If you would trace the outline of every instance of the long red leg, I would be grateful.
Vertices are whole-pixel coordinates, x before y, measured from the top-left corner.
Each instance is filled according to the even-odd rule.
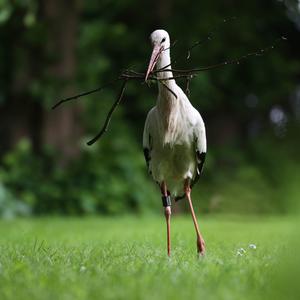
[[[197,250],[200,255],[204,255],[205,253],[205,242],[203,238],[199,229],[198,223],[195,214],[192,202],[191,195],[191,190],[189,182],[189,180],[186,180],[185,182],[184,189],[186,196],[188,200],[192,217],[194,225],[196,231],[197,239]]]
[[[171,248],[170,231],[170,221],[171,211],[171,207],[169,206],[165,208],[165,212],[167,227],[167,253],[170,258],[171,252]]]
[[[171,252],[171,240],[170,236],[171,232],[170,224],[171,212],[171,206],[167,206],[163,209],[165,209],[165,215],[167,227],[167,253],[170,258]],[[168,195],[166,184],[164,181],[161,185],[161,191],[163,196],[167,197]]]

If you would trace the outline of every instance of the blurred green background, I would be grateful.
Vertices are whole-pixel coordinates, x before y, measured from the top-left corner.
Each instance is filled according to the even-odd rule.
[[[148,111],[155,103],[157,90],[155,84],[150,88],[138,82],[130,82],[122,104],[115,113],[109,132],[91,148],[85,143],[99,131],[107,113],[119,90],[118,84],[52,111],[51,106],[60,98],[95,88],[117,77],[124,68],[130,67],[137,71],[145,72],[151,51],[148,37],[153,30],[163,28],[169,32],[172,40],[178,41],[171,51],[177,69],[212,65],[272,45],[276,39],[285,36],[289,40],[278,43],[275,48],[262,56],[248,59],[239,64],[203,72],[192,80],[190,100],[202,115],[207,127],[208,153],[203,177],[194,190],[194,203],[204,213],[284,214],[297,211],[300,194],[299,188],[300,62],[300,1],[256,1],[185,1],[173,0],[138,1],[130,0],[118,1],[0,0],[0,216],[8,218],[20,215],[66,214],[112,214],[161,212],[160,194],[146,171],[141,145],[144,120]],[[193,50],[190,59],[186,61],[187,49],[197,41],[204,39],[218,25],[211,39]],[[185,203],[181,202],[175,209],[185,212]],[[222,19],[237,17],[224,24]],[[184,89],[185,81],[178,81]]]

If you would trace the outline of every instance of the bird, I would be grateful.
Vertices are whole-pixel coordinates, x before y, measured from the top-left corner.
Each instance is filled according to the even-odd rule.
[[[144,126],[143,137],[143,150],[148,172],[159,186],[162,198],[167,228],[167,255],[171,256],[171,240],[170,236],[171,230],[171,208],[172,200],[177,200],[182,198],[186,198],[188,202],[196,233],[197,254],[201,255],[205,255],[205,242],[200,230],[193,206],[191,194],[192,188],[199,178],[202,172],[207,150],[206,131],[204,122],[199,112],[194,108],[186,95],[181,88],[177,85],[172,73],[170,53],[170,38],[168,32],[162,29],[159,29],[152,32],[150,39],[153,48],[150,60],[145,77],[145,82],[155,76],[158,82],[158,93],[156,105],[148,112]]]

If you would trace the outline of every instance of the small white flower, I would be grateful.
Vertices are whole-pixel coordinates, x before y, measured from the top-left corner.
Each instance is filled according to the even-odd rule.
[[[256,249],[257,248],[255,244],[249,244],[248,248],[249,247],[251,249]]]
[[[237,250],[236,255],[239,256],[244,256],[242,255],[246,254],[246,250],[244,248],[240,248],[238,249]]]
[[[242,253],[238,250],[236,254],[238,256],[243,256],[243,253]]]

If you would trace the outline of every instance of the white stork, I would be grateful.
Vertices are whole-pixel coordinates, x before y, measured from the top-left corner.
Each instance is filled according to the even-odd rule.
[[[171,252],[170,234],[171,198],[176,200],[185,196],[188,201],[196,232],[197,238],[197,250],[199,254],[204,255],[205,251],[205,242],[200,232],[192,204],[191,193],[191,189],[201,174],[205,158],[206,150],[206,139],[205,126],[202,118],[198,111],[194,108],[183,91],[176,83],[174,79],[159,82],[158,87],[158,96],[156,106],[151,109],[148,114],[146,119],[143,136],[143,145],[145,158],[149,172],[160,187],[167,225],[167,251],[169,257]],[[150,37],[153,49],[145,80],[147,80],[149,76],[156,66],[159,69],[168,66],[166,69],[171,69],[170,50],[170,41],[169,34],[164,30],[155,30]],[[160,80],[173,77],[171,70],[155,74]],[[178,196],[181,191],[185,192],[182,197]]]

